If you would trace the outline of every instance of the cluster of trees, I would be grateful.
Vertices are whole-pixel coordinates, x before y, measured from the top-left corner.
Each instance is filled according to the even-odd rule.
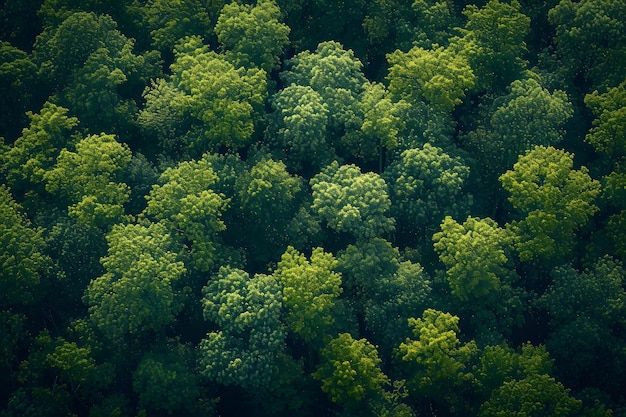
[[[626,416],[626,127],[626,5],[623,0],[478,0],[475,4],[448,0],[238,0],[6,0],[0,8],[0,283],[1,416],[311,415],[348,416]]]

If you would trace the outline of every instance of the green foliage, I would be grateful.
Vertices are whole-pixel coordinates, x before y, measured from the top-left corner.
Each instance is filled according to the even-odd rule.
[[[540,305],[549,312],[552,332],[547,341],[547,346],[555,360],[558,374],[574,385],[586,384],[611,391],[619,382],[610,378],[613,369],[623,369],[626,364],[626,356],[622,348],[624,341],[622,331],[626,321],[626,292],[623,287],[626,282],[626,273],[621,264],[607,256],[598,260],[592,269],[579,272],[569,266],[554,269],[553,275],[553,283],[539,300]]]
[[[19,306],[28,305],[41,298],[39,286],[51,267],[51,260],[45,254],[45,244],[42,235],[42,230],[33,228],[22,212],[22,208],[15,202],[9,189],[4,185],[0,185],[0,294],[0,305],[2,309]]]
[[[478,90],[495,91],[501,91],[513,81],[519,78],[526,65],[523,57],[527,49],[524,40],[530,30],[530,18],[521,12],[521,4],[516,0],[502,2],[498,0],[491,0],[481,8],[474,5],[467,5],[463,12],[468,20],[462,31],[463,37],[455,41],[454,49],[458,48],[460,54],[466,57],[476,77],[475,83]]]
[[[506,252],[511,243],[511,236],[508,230],[500,228],[491,218],[479,219],[469,216],[462,225],[447,215],[441,224],[441,231],[433,235],[434,246],[437,251],[442,262],[446,265],[448,281],[453,293],[462,301],[477,300],[495,297],[501,291],[502,281],[511,281],[512,271],[506,266],[509,261]]]
[[[322,382],[322,390],[327,393],[333,402],[352,408],[356,408],[362,402],[381,395],[383,387],[390,383],[387,377],[380,368],[381,361],[375,347],[365,339],[353,339],[349,333],[341,333],[327,344],[321,352],[322,362],[320,366],[312,376]]]
[[[500,177],[503,188],[510,194],[509,201],[518,211],[520,220],[514,221],[510,225],[515,237],[515,246],[522,261],[529,261],[533,259],[553,260],[562,258],[570,254],[573,248],[575,231],[586,223],[589,217],[599,210],[594,201],[600,190],[600,183],[589,176],[587,168],[583,166],[578,170],[573,169],[573,154],[550,147],[537,146],[519,158],[513,169],[508,171]]]
[[[615,159],[626,156],[626,80],[617,86],[609,89],[604,93],[600,94],[597,90],[592,93],[585,96],[585,103],[593,112],[596,117],[593,123],[593,127],[585,137],[585,141],[593,146],[599,153],[607,155],[610,158]]]
[[[582,402],[570,396],[568,389],[547,374],[532,375],[519,380],[504,382],[501,387],[494,391],[490,399],[480,407],[479,417],[489,417],[512,416],[518,417],[566,416],[579,416],[582,406]]]
[[[490,106],[485,117],[486,123],[468,134],[464,140],[469,150],[480,159],[481,164],[479,168],[484,176],[495,182],[495,178],[503,173],[517,161],[517,157],[537,145],[549,146],[561,143],[565,133],[565,125],[573,115],[572,105],[563,91],[557,90],[551,93],[533,77],[514,81],[507,88],[508,94],[496,98]]]
[[[45,172],[51,169],[61,149],[71,142],[71,132],[78,124],[78,118],[68,116],[68,109],[46,102],[40,112],[36,114],[30,112],[26,114],[30,120],[30,125],[22,131],[22,135],[15,142],[1,157],[2,169],[6,176],[8,184],[14,189],[28,191],[42,187],[44,183]]]
[[[419,396],[427,396],[433,398],[445,398],[449,391],[459,387],[472,378],[467,365],[469,361],[477,352],[477,347],[473,341],[464,344],[458,339],[459,327],[459,317],[429,308],[424,311],[421,318],[408,318],[408,324],[412,328],[414,339],[408,338],[400,344],[396,354],[402,365],[407,376],[407,386],[411,392]]]
[[[425,101],[437,112],[446,113],[451,112],[465,97],[467,92],[473,88],[475,83],[474,73],[464,56],[444,47],[438,47],[431,49],[426,49],[419,47],[413,47],[407,53],[397,50],[386,57],[389,63],[389,92],[394,100],[403,99],[412,104],[416,102]]]
[[[29,109],[35,92],[31,89],[33,84],[37,82],[36,74],[37,68],[28,54],[6,42],[0,40],[0,87],[0,113],[3,117],[0,121],[0,138],[2,136],[13,139],[19,135],[21,128],[26,122],[24,115]]]
[[[186,122],[192,131],[188,135],[186,145],[196,154],[223,146],[237,148],[247,145],[250,141],[254,132],[255,123],[262,112],[267,93],[266,72],[255,68],[237,68],[223,56],[209,50],[207,46],[202,44],[202,39],[198,36],[185,38],[178,43],[175,50],[176,61],[171,65],[172,76],[170,81],[174,89],[160,87],[160,82],[153,84],[151,90],[144,93],[147,100],[147,110],[156,110],[158,116],[146,115],[142,117],[149,120],[157,116],[157,125],[162,130],[168,127],[162,125],[170,119],[161,120],[163,115],[158,113],[166,99],[160,97],[161,93],[171,96],[170,105],[175,108],[167,113],[177,115],[184,114],[191,119]]]
[[[312,210],[323,219],[330,228],[338,232],[346,232],[351,233],[358,238],[368,238],[380,236],[394,230],[394,219],[386,216],[391,205],[388,195],[386,182],[378,175],[370,172],[365,174],[355,165],[341,165],[335,160],[310,181],[313,192],[313,200]]]
[[[283,289],[283,302],[287,309],[285,322],[290,331],[306,342],[318,346],[326,336],[331,335],[336,323],[335,319],[337,306],[337,299],[342,291],[341,286],[342,282],[341,275],[335,271],[337,262],[331,253],[327,253],[321,248],[314,248],[309,261],[306,256],[290,246],[282,256],[273,276]]]
[[[345,50],[341,44],[333,41],[320,43],[314,52],[304,51],[287,61],[288,71],[282,73],[281,78],[289,85],[309,86],[321,96],[328,109],[329,127],[331,131],[336,132],[348,123],[354,116],[355,107],[359,95],[363,90],[363,86],[366,80],[362,72],[362,62],[354,56],[354,52],[350,50]]]
[[[75,144],[76,152],[63,149],[58,155],[56,165],[44,174],[44,178],[47,182],[46,189],[53,194],[57,194],[64,200],[70,202],[69,214],[80,222],[84,224],[107,228],[120,221],[124,215],[124,204],[130,199],[130,191],[128,185],[122,182],[132,157],[131,152],[127,145],[118,143],[114,135],[101,134],[89,136]]]
[[[217,233],[226,229],[221,216],[229,201],[221,194],[215,192],[213,188],[217,181],[217,177],[208,158],[206,157],[196,161],[182,162],[175,167],[166,169],[159,179],[159,184],[154,185],[147,197],[148,203],[145,211],[146,215],[164,224],[172,233],[176,233],[183,243],[188,244],[195,269],[206,271],[213,265],[217,255],[216,251],[218,246],[216,239]]]
[[[383,176],[390,186],[391,208],[391,213],[397,220],[399,225],[403,225],[408,231],[421,233],[424,237],[429,237],[446,215],[455,217],[466,213],[471,202],[471,196],[463,195],[464,184],[468,177],[470,172],[459,157],[451,157],[441,149],[426,143],[420,148],[415,148],[403,151],[398,159],[391,164]]]
[[[327,130],[329,113],[328,108],[321,95],[309,86],[289,85],[272,97],[272,106],[275,111],[270,122],[270,129],[267,133],[268,142],[285,154],[283,160],[292,170],[300,170],[303,166],[309,165],[317,170],[331,162],[334,158],[334,149],[327,136]]]
[[[148,353],[142,359],[133,375],[133,388],[139,395],[139,403],[141,407],[156,410],[164,410],[169,414],[185,411],[192,411],[194,402],[198,396],[197,377],[182,361],[180,357],[174,354],[152,354]]]
[[[303,180],[299,177],[293,176],[287,172],[285,164],[281,161],[263,158],[248,170],[241,174],[236,181],[236,199],[239,204],[237,208],[245,223],[247,229],[244,246],[248,248],[251,256],[260,262],[275,261],[289,243],[290,237],[288,230],[290,222],[296,214],[304,189]]]
[[[587,0],[579,1],[563,0],[548,12],[549,22],[555,27],[556,33],[555,42],[559,56],[562,60],[562,70],[569,78],[580,77],[593,88],[612,87],[623,81],[625,76],[624,66],[620,64],[626,57],[626,13],[622,0]],[[581,53],[581,47],[586,53]]]
[[[216,325],[218,330],[207,333],[199,344],[201,370],[202,374],[223,385],[235,385],[247,389],[257,389],[268,385],[274,376],[276,359],[284,349],[285,334],[280,318],[282,307],[282,295],[280,285],[274,277],[260,274],[251,277],[245,271],[228,267],[221,267],[218,273],[207,284],[203,291],[204,296],[202,300],[204,319]]]
[[[259,67],[268,73],[280,67],[280,57],[289,41],[290,28],[279,21],[281,17],[280,9],[273,0],[260,0],[254,7],[247,5],[241,5],[236,2],[225,5],[221,11],[215,29],[219,42],[226,51],[227,56],[232,60],[236,67]]]
[[[224,5],[224,1],[218,0],[207,2],[199,0],[148,0],[140,10],[144,17],[142,23],[149,30],[153,45],[162,52],[171,52],[179,40],[187,36],[208,36],[212,33],[220,8]]]
[[[84,300],[88,307],[91,320],[109,338],[117,340],[131,334],[161,330],[165,326],[173,321],[181,306],[174,289],[173,285],[186,272],[183,263],[176,260],[176,254],[171,251],[172,245],[170,236],[163,224],[130,224],[128,225],[115,225],[107,236],[108,253],[101,261],[106,270],[105,274],[91,281],[85,293]]]

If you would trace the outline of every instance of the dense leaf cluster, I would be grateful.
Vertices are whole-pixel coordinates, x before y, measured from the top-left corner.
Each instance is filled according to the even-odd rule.
[[[3,381],[0,391],[0,416],[287,416],[565,416],[626,416],[626,89],[626,3],[622,0],[480,0],[475,2],[443,0],[5,0],[0,7],[0,347]]]

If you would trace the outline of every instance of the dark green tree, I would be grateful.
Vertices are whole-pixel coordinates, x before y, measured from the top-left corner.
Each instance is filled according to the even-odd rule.
[[[203,291],[204,295],[202,301],[205,320],[217,326],[216,330],[207,333],[199,344],[201,372],[204,376],[221,384],[238,386],[250,390],[266,387],[273,379],[277,370],[275,365],[285,346],[285,332],[281,322],[282,296],[280,285],[274,277],[260,274],[251,277],[245,271],[228,267],[221,267],[216,276],[209,280]]]

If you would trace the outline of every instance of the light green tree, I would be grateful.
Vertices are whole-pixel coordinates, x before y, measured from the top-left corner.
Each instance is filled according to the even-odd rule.
[[[446,113],[451,112],[465,97],[467,92],[473,88],[475,83],[475,75],[465,57],[448,48],[438,47],[431,49],[426,49],[419,47],[413,47],[407,53],[397,50],[386,57],[389,63],[389,73],[387,77],[391,96],[395,101],[403,99],[412,104],[416,102],[425,101],[435,112]]]
[[[377,173],[364,173],[355,165],[340,165],[336,160],[318,174],[309,181],[313,192],[313,201],[312,210],[332,229],[338,232],[348,232],[359,238],[367,238],[376,237],[391,232],[394,228],[394,219],[387,215],[391,205],[385,181]]]
[[[213,190],[218,180],[217,176],[208,157],[196,161],[181,162],[175,167],[169,168],[163,172],[159,179],[159,184],[155,184],[147,197],[148,203],[144,212],[146,216],[161,222],[173,233],[173,237],[179,240],[188,247],[193,265],[198,270],[207,271],[217,258],[217,249],[219,245],[217,234],[226,228],[221,216],[229,201],[227,197]]]
[[[499,178],[503,187],[509,194],[509,201],[517,211],[519,219],[509,223],[515,237],[515,246],[522,261],[529,261],[534,259],[547,260],[558,260],[570,254],[575,243],[574,234],[599,208],[593,203],[600,191],[600,183],[589,176],[587,168],[583,166],[578,170],[573,169],[573,154],[551,147],[537,146],[519,158],[513,169],[508,171]]]
[[[425,396],[438,401],[442,400],[447,401],[454,391],[472,379],[472,375],[468,366],[470,359],[478,353],[475,342],[462,343],[457,336],[460,331],[458,325],[460,317],[432,309],[426,309],[423,313],[421,318],[409,318],[408,323],[413,332],[413,337],[400,344],[396,353],[407,377],[407,386],[412,393],[419,397]]]
[[[239,4],[235,2],[223,6],[215,28],[218,40],[226,52],[227,57],[238,67],[243,66],[247,68],[256,67],[262,69],[268,74],[280,66],[280,58],[289,42],[290,27],[280,22],[281,16],[281,11],[274,0],[259,0],[255,6]]]
[[[153,46],[164,54],[171,53],[178,41],[187,36],[202,36],[207,37],[212,35],[219,11],[225,2],[221,0],[207,2],[199,0],[148,0],[139,10],[143,16],[142,23],[149,32]]]
[[[480,219],[469,216],[462,225],[447,215],[441,224],[441,231],[433,235],[434,246],[442,262],[446,265],[448,281],[454,295],[464,302],[498,297],[504,282],[510,283],[513,273],[507,265],[509,261],[507,253],[512,241],[512,237],[509,231],[500,227],[490,218]]]
[[[314,248],[309,260],[303,254],[290,246],[282,256],[273,275],[276,280],[283,288],[283,302],[287,310],[285,322],[289,330],[305,342],[318,347],[323,343],[325,337],[332,335],[337,323],[335,318],[337,311],[337,299],[342,291],[342,281],[341,274],[336,272],[337,261],[331,253],[327,253],[321,248]]]
[[[144,93],[146,100],[146,106],[139,117],[140,122],[163,132],[185,128],[184,145],[195,155],[224,146],[238,148],[249,144],[255,129],[255,125],[264,110],[264,103],[267,96],[266,72],[256,68],[236,67],[223,56],[209,50],[208,46],[203,44],[199,35],[182,39],[175,48],[175,60],[170,67],[172,74],[168,82],[172,87],[164,86],[162,81],[156,81]],[[171,109],[167,109],[166,103],[169,98]]]
[[[177,296],[174,285],[186,271],[183,263],[177,260],[177,255],[172,249],[173,245],[166,228],[161,224],[120,224],[113,227],[107,238],[109,246],[107,255],[101,261],[106,270],[105,274],[91,281],[85,293],[83,300],[88,307],[91,320],[102,333],[112,340],[122,340],[131,335],[159,331],[174,320],[182,305]]]
[[[128,185],[122,182],[132,157],[132,153],[127,145],[119,143],[113,135],[101,134],[89,136],[75,144],[75,152],[63,149],[58,156],[56,165],[44,174],[48,191],[59,196],[70,204],[68,210],[69,214],[80,222],[89,225],[106,228],[121,221],[125,213],[123,205],[130,200],[130,190]]]
[[[618,159],[626,154],[626,81],[622,81],[618,86],[608,89],[605,93],[600,93],[597,89],[592,93],[585,96],[585,103],[592,111],[596,117],[593,122],[593,126],[586,136],[585,141],[593,146],[599,153],[607,156],[612,159]]]
[[[330,340],[321,352],[322,362],[312,377],[322,382],[322,390],[327,393],[332,401],[349,408],[355,409],[365,401],[381,396],[384,387],[389,383],[389,379],[380,369],[381,361],[375,347],[365,339],[355,339],[348,333],[342,333]]]
[[[204,319],[217,325],[217,330],[209,332],[199,345],[201,373],[211,379],[221,384],[239,386],[245,389],[258,389],[266,386],[271,382],[276,370],[275,364],[285,347],[285,333],[281,320],[281,312],[283,305],[280,285],[274,277],[260,274],[251,277],[245,271],[228,267],[221,267],[216,276],[211,279],[203,290],[204,295],[202,301]]]
[[[0,157],[2,164],[2,169],[6,176],[7,182],[13,189],[22,192],[32,192],[36,190],[43,192],[45,172],[52,168],[60,151],[74,141],[73,135],[74,129],[78,124],[78,118],[68,116],[69,110],[46,101],[39,113],[27,113],[30,123],[29,127],[23,129],[22,134]]]

